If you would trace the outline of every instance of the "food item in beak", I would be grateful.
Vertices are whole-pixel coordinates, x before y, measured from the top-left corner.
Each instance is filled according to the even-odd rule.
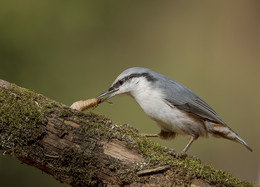
[[[100,99],[96,98],[91,98],[93,99],[82,100],[74,102],[70,107],[72,109],[78,110],[79,111],[83,111],[90,108],[95,107],[100,103]]]

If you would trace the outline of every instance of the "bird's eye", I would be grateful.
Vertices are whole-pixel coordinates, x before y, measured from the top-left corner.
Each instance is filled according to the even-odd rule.
[[[118,81],[119,85],[122,85],[124,83],[122,82],[124,81],[120,80]]]

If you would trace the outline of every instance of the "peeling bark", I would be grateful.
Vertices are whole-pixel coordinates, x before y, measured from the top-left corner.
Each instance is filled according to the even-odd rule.
[[[140,136],[137,130],[128,125],[120,125],[107,118],[89,112],[85,114],[71,109],[64,105],[28,90],[2,80],[0,80],[0,152],[9,155],[16,157],[22,162],[37,168],[51,175],[61,182],[69,184],[72,186],[94,186],[98,185],[111,186],[120,186],[124,185],[133,186],[170,186],[174,185],[187,186],[254,186],[249,183],[235,178],[225,172],[216,170],[208,166],[204,166],[199,162],[189,157],[183,158],[178,158],[173,150],[162,147],[146,138]]]

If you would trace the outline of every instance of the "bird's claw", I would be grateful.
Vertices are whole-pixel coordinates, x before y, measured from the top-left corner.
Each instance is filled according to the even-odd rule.
[[[176,155],[176,158],[181,158],[185,159],[187,157],[187,153],[183,152],[179,153],[174,154]]]

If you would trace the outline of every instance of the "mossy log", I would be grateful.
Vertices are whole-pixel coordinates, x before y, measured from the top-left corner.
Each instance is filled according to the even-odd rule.
[[[0,153],[7,155],[11,155],[18,158],[22,162],[35,167],[51,175],[61,182],[74,186],[120,186],[124,185],[131,186],[236,186],[254,186],[246,181],[240,180],[223,171],[217,170],[209,166],[204,166],[199,161],[189,157],[183,158],[177,157],[174,151],[168,148],[162,147],[147,138],[140,136],[137,130],[126,124],[122,125],[116,123],[110,119],[90,112],[84,113],[73,110],[66,106],[41,95],[2,80],[0,80]]]

